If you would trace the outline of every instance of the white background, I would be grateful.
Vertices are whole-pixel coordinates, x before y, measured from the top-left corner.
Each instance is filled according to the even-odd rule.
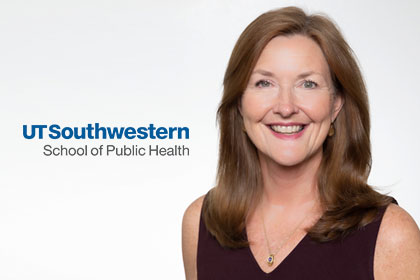
[[[0,140],[0,279],[184,279],[181,248],[181,221],[184,210],[194,199],[208,191],[214,185],[217,159],[218,136],[215,115],[222,90],[222,78],[233,46],[243,29],[261,13],[274,8],[295,4],[310,12],[325,12],[335,20],[358,57],[369,90],[372,122],[373,167],[369,182],[395,197],[402,206],[420,223],[419,191],[420,155],[419,143],[420,73],[420,30],[418,1],[221,1],[98,1],[89,0],[57,1],[17,1],[0,1],[0,109],[1,119]],[[109,126],[184,126],[190,127],[190,139],[182,141],[116,141],[77,141],[25,140],[22,135],[22,124],[59,124],[65,126],[81,126],[96,122]],[[64,144],[68,146],[106,144],[158,144],[169,146],[178,143],[190,147],[190,157],[58,158],[42,156],[42,147],[46,144]]]

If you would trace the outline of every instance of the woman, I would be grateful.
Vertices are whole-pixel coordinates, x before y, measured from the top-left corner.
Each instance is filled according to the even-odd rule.
[[[192,203],[185,212],[183,222],[183,255],[187,279],[262,279],[269,277],[275,279],[420,279],[420,232],[414,220],[397,203],[393,198],[376,192],[367,182],[371,160],[369,133],[370,125],[366,90],[360,71],[349,47],[336,27],[326,16],[306,15],[300,8],[288,7],[265,13],[252,22],[241,35],[232,53],[224,78],[224,94],[217,113],[221,132],[218,170],[216,187]]]

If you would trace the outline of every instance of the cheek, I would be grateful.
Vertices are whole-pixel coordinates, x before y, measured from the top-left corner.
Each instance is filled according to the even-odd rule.
[[[331,107],[332,105],[330,96],[324,95],[325,96],[321,96],[309,97],[304,100],[302,100],[300,107],[308,116],[312,121],[317,122],[329,121],[331,117]]]
[[[247,94],[246,91],[242,97],[242,104],[241,102],[242,113],[244,120],[254,121],[258,121],[262,120],[267,112],[269,111],[271,104],[270,98],[261,95],[251,94]]]

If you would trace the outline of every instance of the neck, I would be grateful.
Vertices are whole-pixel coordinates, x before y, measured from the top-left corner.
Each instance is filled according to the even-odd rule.
[[[295,166],[283,166],[264,155],[260,155],[260,160],[263,182],[262,203],[270,207],[286,209],[290,209],[299,208],[305,205],[312,204],[314,200],[318,200],[317,177],[317,172],[322,159],[322,149],[310,158]]]

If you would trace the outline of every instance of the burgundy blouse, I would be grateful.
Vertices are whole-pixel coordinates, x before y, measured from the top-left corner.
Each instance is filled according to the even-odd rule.
[[[373,280],[373,265],[376,240],[379,229],[386,207],[382,207],[374,221],[362,228],[350,234],[345,239],[324,243],[316,243],[307,234],[282,262],[270,274],[262,271],[251,252],[249,247],[238,249],[229,249],[221,247],[217,240],[209,233],[201,216],[200,221],[197,261],[197,270],[198,280],[205,280],[210,279],[214,280],[257,279],[305,279],[315,280],[319,279],[360,280]],[[399,204],[394,198],[393,203]]]

